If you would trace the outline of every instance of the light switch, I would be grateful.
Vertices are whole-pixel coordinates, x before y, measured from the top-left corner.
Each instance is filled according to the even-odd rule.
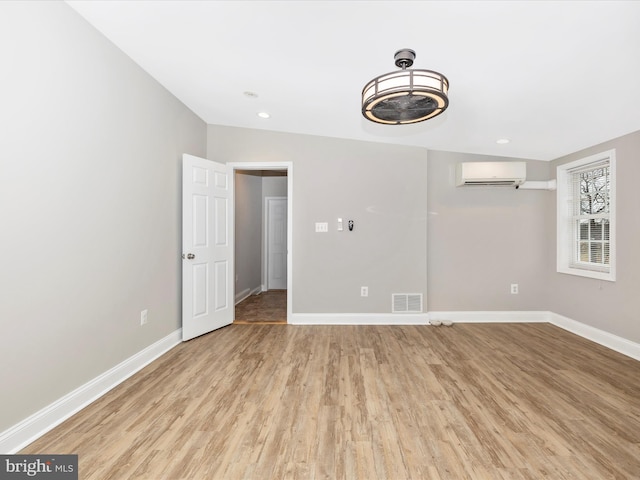
[[[337,230],[339,231],[343,231],[343,222],[342,218],[338,218],[337,223]]]
[[[316,222],[315,225],[315,232],[319,232],[321,233],[328,232],[328,223],[326,222]]]

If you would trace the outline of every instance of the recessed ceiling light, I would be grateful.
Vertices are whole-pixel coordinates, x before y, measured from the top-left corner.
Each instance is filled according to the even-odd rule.
[[[254,92],[250,91],[246,91],[242,93],[247,97],[252,98],[257,98],[258,96],[258,94]]]
[[[497,144],[507,144],[511,141],[509,139],[505,138],[501,138],[496,141]]]
[[[266,112],[260,112],[256,114],[261,118],[266,119],[270,118],[270,114]]]

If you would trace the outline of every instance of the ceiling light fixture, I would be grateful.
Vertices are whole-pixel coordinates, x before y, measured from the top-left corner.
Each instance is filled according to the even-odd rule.
[[[256,114],[261,118],[266,119],[270,118],[270,114],[266,112],[260,112]]]
[[[367,83],[362,92],[362,113],[367,119],[377,123],[386,124],[408,124],[420,122],[434,117],[445,111],[449,103],[447,94],[449,87],[448,79],[443,75],[435,71],[416,69],[406,69],[412,66],[416,55],[412,49],[403,49],[396,52],[394,57],[396,66],[400,67],[402,70],[385,74],[377,77]]]
[[[506,138],[501,138],[495,141],[497,142],[495,143],[500,144],[506,144],[510,143],[510,140]]]

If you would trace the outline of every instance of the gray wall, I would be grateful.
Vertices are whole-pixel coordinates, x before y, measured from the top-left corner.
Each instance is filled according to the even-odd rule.
[[[569,155],[556,160],[551,165],[554,179],[558,165],[616,148],[616,201],[617,243],[616,282],[610,282],[556,273],[555,239],[556,231],[556,206],[555,199],[546,209],[547,227],[550,232],[546,245],[550,252],[545,270],[547,274],[545,280],[549,286],[549,310],[635,342],[640,342],[640,316],[638,308],[638,296],[640,292],[640,197],[638,191],[638,178],[640,178],[640,132],[636,132]]]
[[[382,144],[221,126],[208,125],[208,159],[223,162],[266,162],[293,161],[293,273],[293,313],[387,313],[391,311],[391,293],[423,293],[426,300],[426,219],[427,151],[423,148],[394,146]],[[355,220],[355,230],[338,232],[335,227],[338,217]],[[314,222],[329,222],[329,233],[314,233]],[[360,286],[369,286],[369,298],[360,298]]]
[[[381,144],[208,125],[208,157],[217,161],[294,161],[294,313],[389,313],[392,292],[419,292],[425,294],[425,311],[546,310],[547,285],[544,280],[548,257],[555,251],[548,248],[547,206],[554,200],[555,192],[496,187],[454,187],[455,164],[465,161],[488,161],[497,159],[476,155],[429,151],[418,148],[389,147]],[[552,179],[549,162],[527,161],[528,180]],[[354,232],[336,232],[334,223],[338,217],[356,220]],[[315,221],[328,221],[331,228],[327,235],[312,232]],[[370,297],[364,300],[358,296],[361,285],[370,286]],[[519,283],[519,295],[510,295],[510,283]]]
[[[548,267],[548,257],[553,254],[548,245],[549,228],[546,209],[556,194],[550,191],[516,189],[512,187],[475,186],[455,187],[455,168],[457,163],[475,161],[508,161],[512,159],[449,152],[429,151],[428,218],[428,286],[430,311],[455,311],[546,310],[546,297],[545,272]],[[529,160],[527,164],[527,180],[550,180],[549,163]],[[512,283],[519,284],[519,294],[512,295],[509,288]]]
[[[235,295],[237,296],[247,290],[251,291],[262,284],[262,176],[252,174],[236,173],[235,178],[235,272],[236,276],[235,285]]]
[[[181,154],[185,152],[201,156],[206,155],[206,125],[121,52],[62,2],[0,2],[0,61],[3,73],[0,94],[0,203],[1,229],[0,319],[3,333],[0,367],[0,431],[6,429],[150,345],[180,328]],[[149,324],[140,327],[140,310],[149,310]]]
[[[287,176],[263,176],[262,179],[262,189],[263,197],[287,197]]]

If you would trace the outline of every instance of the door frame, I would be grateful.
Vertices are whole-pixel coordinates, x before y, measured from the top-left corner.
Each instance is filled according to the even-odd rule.
[[[292,319],[293,289],[293,201],[293,163],[289,161],[281,162],[228,162],[227,165],[230,169],[231,177],[232,177],[230,194],[231,200],[231,206],[230,217],[235,219],[235,180],[236,170],[278,170],[287,172],[287,323],[291,323]],[[235,258],[235,234],[232,249],[233,258]],[[235,279],[235,261],[231,279]],[[234,291],[232,297],[235,298],[235,280],[233,284]]]

